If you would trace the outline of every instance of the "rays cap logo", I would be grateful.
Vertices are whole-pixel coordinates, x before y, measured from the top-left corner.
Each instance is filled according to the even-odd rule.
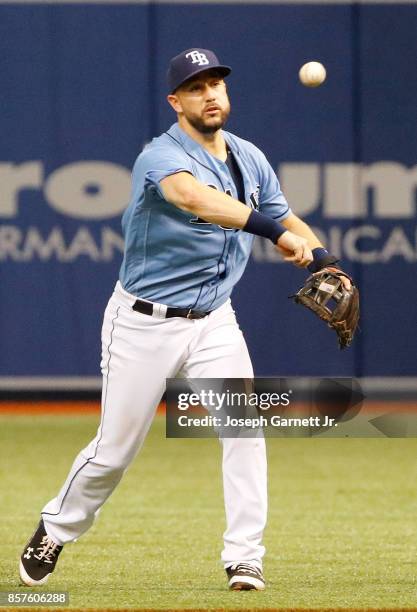
[[[167,75],[168,88],[170,93],[174,93],[176,89],[189,79],[202,72],[211,69],[217,69],[223,77],[229,75],[231,71],[230,67],[220,63],[217,57],[213,51],[206,49],[194,48],[192,49],[187,49],[171,59],[168,70]]]

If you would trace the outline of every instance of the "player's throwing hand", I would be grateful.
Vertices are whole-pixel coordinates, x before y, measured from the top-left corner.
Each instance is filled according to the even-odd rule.
[[[285,261],[291,262],[298,267],[307,267],[313,260],[313,255],[306,239],[295,234],[287,230],[281,235],[277,241],[276,247],[283,256]]]

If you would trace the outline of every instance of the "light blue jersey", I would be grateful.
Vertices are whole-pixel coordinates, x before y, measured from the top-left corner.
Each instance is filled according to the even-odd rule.
[[[205,222],[167,202],[164,198],[160,183],[163,178],[182,171],[190,172],[199,182],[227,193],[237,199],[236,187],[226,164],[213,156],[183,131],[176,122],[167,132],[152,140],[138,157],[133,168],[131,201],[122,218],[122,226],[125,239],[125,251],[120,273],[120,281],[125,290],[137,297],[179,308],[190,308],[207,311],[217,308],[227,300],[244,271],[249,257],[254,236],[241,230],[229,229]],[[289,216],[290,210],[275,173],[261,151],[249,142],[223,130],[223,135],[237,162],[243,177],[246,204],[279,221]]]

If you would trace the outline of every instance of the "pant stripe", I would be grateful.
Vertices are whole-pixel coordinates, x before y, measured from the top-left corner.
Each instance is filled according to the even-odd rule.
[[[111,355],[111,351],[110,351],[113,340],[113,334],[116,321],[119,315],[120,305],[117,309],[116,314],[112,321],[112,329],[110,335],[110,341],[108,349],[109,355],[107,365],[107,369],[105,390],[105,394],[103,404],[103,412],[100,427],[100,433],[95,449],[94,454],[86,460],[84,464],[76,471],[72,478],[64,495],[58,512],[54,513],[45,512],[41,512],[41,515],[55,516],[59,515],[62,509],[65,500],[73,482],[75,478],[81,471],[90,461],[96,457],[99,444],[102,437],[107,397],[108,380],[110,369]]]

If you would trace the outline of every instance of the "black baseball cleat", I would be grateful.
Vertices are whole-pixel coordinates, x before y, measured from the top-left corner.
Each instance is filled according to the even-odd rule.
[[[46,583],[50,575],[54,570],[58,557],[63,547],[55,543],[47,534],[45,530],[42,518],[35,532],[29,541],[24,550],[20,559],[20,577],[23,583],[28,586],[39,586]]]
[[[256,566],[244,562],[240,563],[237,563],[225,569],[229,580],[228,584],[230,589],[235,591],[250,590],[265,590],[265,583],[262,571]]]

